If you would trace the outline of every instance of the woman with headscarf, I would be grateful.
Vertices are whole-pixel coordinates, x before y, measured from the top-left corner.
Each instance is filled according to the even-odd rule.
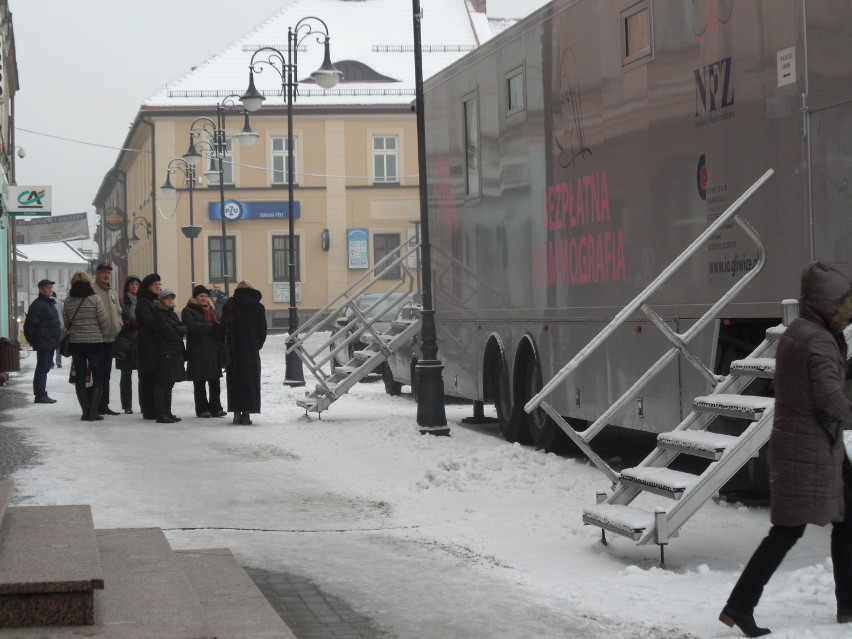
[[[154,313],[154,306],[157,302],[161,288],[160,275],[153,273],[143,277],[137,296],[136,314],[137,324],[137,350],[138,388],[139,404],[144,419],[153,421],[157,418],[154,397],[154,392],[157,364],[153,349]]]
[[[220,379],[222,375],[219,360],[220,345],[223,339],[223,332],[207,288],[198,284],[193,290],[193,296],[181,312],[181,319],[187,330],[187,376],[193,382],[195,411],[196,416],[204,418],[223,417],[227,414],[222,407],[221,400]]]
[[[164,287],[158,295],[158,299],[153,308],[153,328],[151,335],[152,356],[156,364],[154,376],[154,398],[156,419],[157,423],[174,423],[182,420],[172,412],[172,393],[175,382],[187,380],[184,367],[185,351],[183,341],[187,328],[182,324],[175,311],[176,293]]]
[[[121,372],[120,381],[120,394],[121,406],[125,414],[132,414],[132,384],[133,370],[137,368],[138,351],[137,338],[138,324],[136,318],[137,295],[141,284],[141,279],[134,275],[130,275],[125,282],[123,294],[120,300],[123,327],[116,340],[115,352],[116,366]]]
[[[86,272],[77,272],[72,276],[69,296],[65,301],[63,310],[66,332],[70,334],[69,340],[76,393],[82,412],[81,421],[97,421],[105,419],[98,412],[98,407],[103,390],[104,378],[103,346],[105,337],[112,332],[112,323],[109,313],[94,290],[91,277]],[[91,388],[86,387],[86,375],[91,375]]]
[[[260,375],[261,371],[260,351],[264,344],[267,332],[265,308],[261,302],[262,295],[247,279],[238,283],[233,296],[225,303],[222,314],[222,320],[225,330],[230,362],[226,369],[227,397],[228,411],[234,413],[233,424],[251,425],[250,413],[260,413],[261,405]]]

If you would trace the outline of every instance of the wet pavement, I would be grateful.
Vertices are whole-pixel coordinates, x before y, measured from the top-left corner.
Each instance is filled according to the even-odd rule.
[[[374,625],[370,619],[356,613],[344,602],[325,592],[305,577],[289,573],[271,572],[255,568],[245,568],[247,573],[298,639],[391,639],[392,636]],[[19,469],[38,463],[38,450],[27,444],[21,431],[11,426],[12,418],[7,411],[28,406],[32,401],[31,395],[11,387],[30,384],[29,378],[24,375],[14,375],[8,383],[0,387],[0,479],[6,478]]]

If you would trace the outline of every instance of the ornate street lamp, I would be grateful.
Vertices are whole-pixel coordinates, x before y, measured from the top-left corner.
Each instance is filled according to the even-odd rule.
[[[419,176],[421,249],[422,255],[421,281],[423,303],[421,333],[421,357],[416,366],[416,375],[418,382],[417,422],[421,433],[429,433],[437,435],[449,435],[445,412],[442,374],[443,366],[439,359],[432,296],[431,261],[431,249],[429,232],[425,137],[425,106],[423,80],[421,40],[421,26],[422,14],[419,0],[413,0],[413,21],[415,68],[415,102],[417,127]]]
[[[132,235],[127,242],[132,246],[134,246],[141,240],[136,231],[137,227],[144,229],[146,239],[150,239],[152,234],[151,224],[144,216],[135,216],[132,225]]]
[[[265,98],[255,87],[254,74],[263,72],[264,67],[272,67],[281,79],[282,94],[286,99],[287,108],[288,208],[289,254],[288,258],[289,302],[288,335],[284,385],[301,386],[305,384],[302,363],[297,353],[290,348],[297,336],[299,324],[295,290],[296,277],[295,230],[294,224],[295,204],[294,198],[295,164],[293,132],[293,105],[296,97],[298,81],[297,59],[299,46],[309,36],[316,35],[318,43],[324,45],[324,60],[322,66],[311,74],[311,78],[323,89],[333,88],[342,78],[342,73],[333,66],[330,56],[328,27],[324,21],[312,15],[299,20],[295,26],[288,29],[287,49],[286,54],[273,47],[266,46],[259,49],[252,55],[249,66],[249,83],[246,92],[240,99],[247,112],[254,112],[260,108]]]
[[[196,182],[196,168],[181,158],[175,158],[168,163],[165,183],[161,187],[161,192],[165,195],[170,197],[174,195],[176,190],[171,181],[171,175],[178,171],[183,174],[189,191],[189,225],[181,227],[181,231],[190,241],[191,285],[190,291],[196,286],[195,273],[194,240],[200,233],[203,227],[194,225],[194,212],[193,195]]]
[[[227,245],[224,188],[224,159],[227,153],[227,143],[225,131],[225,117],[235,105],[233,98],[239,97],[231,94],[216,106],[216,121],[206,117],[199,117],[191,123],[189,137],[189,147],[182,159],[193,168],[197,167],[203,157],[217,160],[217,170],[204,173],[210,184],[214,184],[214,174],[219,188],[221,227],[221,270],[225,294],[229,296],[229,276],[227,272]],[[258,136],[249,126],[248,113],[244,111],[245,123],[243,130],[236,136],[243,146],[249,146],[255,142]],[[198,147],[207,152],[203,154],[199,151]],[[197,139],[206,134],[207,139]]]

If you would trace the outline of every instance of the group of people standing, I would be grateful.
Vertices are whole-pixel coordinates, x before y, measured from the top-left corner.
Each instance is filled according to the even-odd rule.
[[[78,272],[72,277],[69,297],[64,302],[62,310],[72,364],[69,381],[73,381],[84,421],[98,421],[120,413],[111,409],[109,387],[113,358],[121,374],[119,386],[122,412],[133,414],[133,370],[138,372],[138,402],[143,418],[162,423],[175,423],[182,420],[172,412],[172,396],[174,384],[191,379],[197,418],[226,417],[221,398],[221,371],[226,370],[228,412],[234,412],[233,424],[253,424],[250,415],[260,413],[260,352],[268,333],[261,293],[249,281],[240,281],[230,299],[215,287],[213,291],[201,285],[193,287],[192,296],[178,317],[175,292],[162,286],[159,274],[127,277],[121,298],[111,286],[112,266],[99,264],[94,282],[87,272]],[[46,382],[62,332],[52,281],[39,281],[39,296],[30,307],[24,327],[25,337],[38,355],[33,384],[36,403],[56,403],[47,395]]]

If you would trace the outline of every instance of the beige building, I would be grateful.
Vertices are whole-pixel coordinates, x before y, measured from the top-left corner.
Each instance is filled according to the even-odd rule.
[[[190,294],[192,283],[221,283],[223,234],[229,287],[246,278],[262,292],[271,327],[286,327],[289,302],[288,261],[287,107],[280,73],[266,64],[255,76],[257,87],[267,98],[262,109],[250,115],[250,126],[258,137],[250,147],[237,141],[245,123],[239,101],[227,96],[246,92],[249,62],[258,48],[273,47],[287,56],[288,29],[303,24],[319,30],[329,29],[331,58],[344,80],[326,92],[309,79],[323,61],[322,34],[300,38],[297,52],[299,91],[294,104],[296,299],[302,320],[337,296],[389,252],[414,236],[419,204],[416,120],[412,107],[414,100],[414,62],[411,5],[397,0],[296,0],[246,36],[167,86],[142,105],[113,168],[105,176],[94,203],[101,218],[98,238],[102,257],[115,264],[117,288],[128,274],[160,273],[164,285],[177,291],[180,305]],[[463,0],[423,0],[422,38],[424,74],[427,78],[473,48],[493,31],[486,14]],[[221,222],[220,190],[201,174],[218,165],[208,157],[202,158],[192,196],[180,167],[169,176],[177,192],[167,197],[158,188],[165,182],[170,162],[187,152],[194,121],[198,132],[194,148],[203,155],[211,155],[209,131],[217,121],[217,109],[228,114],[224,117],[228,151],[223,167],[226,222]],[[180,230],[191,223],[201,231],[193,241]],[[299,22],[304,15],[323,18]]]

